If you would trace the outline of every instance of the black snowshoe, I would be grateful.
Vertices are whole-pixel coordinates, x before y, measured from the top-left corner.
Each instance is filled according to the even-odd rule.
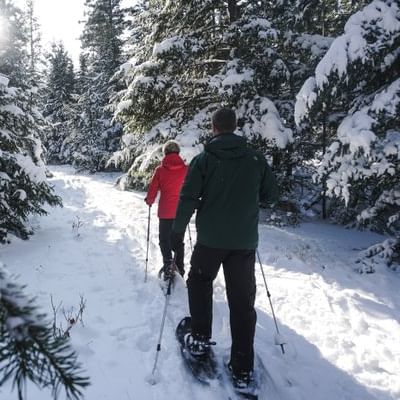
[[[225,364],[226,374],[228,375],[230,383],[232,386],[233,391],[237,397],[241,399],[258,400],[259,389],[259,385],[258,378],[253,372],[237,374],[237,375],[233,373],[230,363]]]
[[[209,342],[208,340],[200,342],[193,342],[191,335],[191,317],[184,317],[178,325],[176,329],[176,335],[181,347],[181,352],[185,365],[196,380],[205,385],[210,385],[219,378],[218,368],[214,353],[211,346],[215,344],[214,342]]]

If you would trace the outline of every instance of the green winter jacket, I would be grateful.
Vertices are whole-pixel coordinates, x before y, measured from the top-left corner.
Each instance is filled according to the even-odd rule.
[[[224,249],[256,249],[258,244],[258,230],[259,208],[260,203],[275,202],[278,198],[278,191],[275,179],[263,155],[248,147],[245,138],[233,134],[222,134],[213,138],[205,147],[204,151],[194,158],[191,163],[180,194],[180,198],[172,231],[179,233],[184,232],[193,212],[197,209],[196,221],[197,233],[197,242],[209,247]]]

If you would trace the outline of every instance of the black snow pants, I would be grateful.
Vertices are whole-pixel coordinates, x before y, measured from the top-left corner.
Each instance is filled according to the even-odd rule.
[[[211,338],[212,330],[212,308],[213,282],[222,263],[225,278],[227,295],[230,312],[230,324],[232,341],[231,352],[231,365],[235,373],[253,370],[254,356],[254,340],[256,320],[256,312],[254,307],[256,291],[255,274],[255,250],[228,250],[212,248],[196,243],[191,260],[191,268],[187,281],[190,313],[192,320],[192,333],[202,335]]]
[[[172,226],[175,219],[159,219],[159,244],[161,251],[164,265],[168,264],[173,258],[172,254],[171,241]],[[184,273],[184,244],[183,241],[176,251],[176,258],[175,262],[179,272],[183,277]]]

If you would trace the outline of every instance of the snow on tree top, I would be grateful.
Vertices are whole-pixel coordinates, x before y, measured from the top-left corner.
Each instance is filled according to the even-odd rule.
[[[308,114],[309,110],[315,102],[318,91],[323,89],[325,85],[329,84],[332,75],[337,75],[341,78],[346,77],[349,65],[357,61],[364,63],[372,63],[382,49],[387,48],[387,41],[394,42],[400,35],[400,10],[398,2],[375,0],[373,2],[352,16],[345,25],[345,33],[334,40],[331,46],[316,68],[315,78],[309,78],[304,84],[297,97],[295,120],[298,125]],[[393,53],[383,59],[384,63],[381,67],[383,72],[395,62],[396,57]]]
[[[391,114],[395,118],[400,102],[400,78],[399,78],[384,90],[376,95],[371,105],[365,107],[344,119],[338,129],[338,139],[344,144],[350,144],[350,151],[355,152],[361,147],[366,153],[370,152],[371,143],[376,140],[376,136],[373,130],[373,128],[377,121],[371,114],[383,111],[387,114]]]
[[[12,178],[6,173],[2,171],[0,171],[0,180],[7,181],[11,181]],[[2,156],[3,152],[1,150],[0,152],[0,156]]]
[[[399,160],[400,158],[400,132],[392,130],[389,130],[386,136],[387,138],[387,142],[384,147],[383,151],[385,155],[385,156],[389,157],[392,156],[396,156]]]
[[[135,59],[132,63],[130,59],[129,61],[123,64],[118,68],[125,74],[129,73],[132,69],[132,67],[136,64]]]
[[[253,101],[247,102],[238,110],[238,114],[247,121],[241,130],[245,136],[250,138],[253,137],[258,136],[265,139],[273,145],[283,150],[289,143],[293,142],[293,133],[291,129],[285,127],[283,124],[278,111],[275,105],[269,98],[256,96]],[[252,117],[257,114],[257,118]]]
[[[271,37],[276,38],[278,34],[276,30],[271,27],[271,24],[267,19],[258,17],[250,18],[250,22],[247,23],[242,26],[242,31],[255,30],[259,30],[258,35],[260,38],[264,38]]]
[[[184,47],[184,39],[179,36],[173,36],[159,43],[155,43],[154,45],[153,52],[153,56],[156,57],[161,54],[169,51],[174,48],[178,48],[183,49]]]
[[[133,67],[135,71],[139,71],[142,72],[151,70],[155,70],[159,68],[159,64],[158,62],[150,61],[145,61],[147,62],[143,62],[143,63]]]
[[[118,103],[117,107],[117,111],[120,112],[121,112],[129,108],[133,105],[133,101],[130,99],[126,100],[122,100]]]
[[[48,181],[45,174],[45,170],[42,164],[38,165],[35,164],[30,156],[21,154],[15,154],[14,157],[21,169],[23,169],[33,182],[40,183]]]
[[[316,81],[314,77],[309,77],[305,82],[296,97],[295,112],[295,121],[298,126],[307,114],[308,114],[308,110],[312,107],[315,102],[317,98],[316,87],[317,89]]]
[[[238,85],[245,81],[251,81],[253,77],[254,73],[254,71],[250,69],[245,69],[241,72],[237,72],[237,71],[233,69],[227,71],[227,76],[222,82],[222,86],[231,86]]]
[[[360,33],[367,23],[373,24],[384,31],[391,33],[396,32],[400,30],[399,12],[400,12],[398,1],[389,1],[375,0],[361,11],[354,14],[345,25],[345,33]]]
[[[263,137],[275,143],[278,148],[284,149],[289,143],[293,142],[293,133],[291,129],[285,128],[282,122],[277,109],[273,102],[267,98],[262,98],[260,106],[260,110],[263,115],[260,122],[263,127],[261,134]]]
[[[23,115],[25,113],[19,107],[13,104],[8,104],[10,105],[0,106],[0,112],[6,112],[14,115],[15,116]]]
[[[400,78],[396,80],[384,90],[376,95],[370,107],[369,107],[372,111],[377,112],[384,110],[387,113],[394,115],[396,115],[397,109],[400,103]]]
[[[316,78],[317,86],[320,88],[329,81],[329,77],[333,72],[337,72],[339,76],[345,75],[349,63],[359,60],[363,63],[369,59],[371,46],[378,50],[382,40],[386,41],[389,36],[395,38],[394,33],[400,33],[400,12],[399,5],[394,2],[387,2],[376,0],[362,10],[353,15],[345,25],[345,34],[336,39],[327,53],[318,65],[316,69]],[[372,43],[368,41],[368,37],[371,30],[380,30],[382,33],[377,40]]]
[[[334,38],[324,36],[315,34],[310,34],[304,33],[295,38],[295,43],[300,46],[304,50],[310,50],[315,57],[319,57],[326,53],[329,48],[334,40]]]
[[[253,69],[247,68],[240,68],[238,60],[234,59],[227,64],[227,69],[225,74],[225,78],[221,82],[222,87],[226,86],[230,86],[239,85],[246,81],[252,81],[254,73]]]
[[[0,75],[0,85],[6,86],[7,88],[9,81],[9,79],[5,76],[1,74]]]
[[[356,152],[360,147],[367,153],[369,153],[371,144],[377,138],[372,130],[372,127],[376,121],[363,111],[359,111],[354,114],[345,118],[342,122],[338,129],[338,139],[344,144],[350,144],[350,152]]]
[[[0,129],[0,136],[2,136],[2,139],[10,139],[12,135],[13,135],[11,131],[7,129]]]
[[[251,21],[243,26],[243,30],[253,29],[256,28],[267,29],[271,28],[271,24],[267,19],[258,17],[254,17],[256,18],[251,18]]]

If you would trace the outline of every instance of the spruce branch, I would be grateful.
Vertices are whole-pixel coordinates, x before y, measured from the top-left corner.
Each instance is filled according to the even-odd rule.
[[[33,299],[27,298],[24,293],[24,287],[7,278],[5,271],[0,269],[0,386],[11,379],[13,388],[17,390],[19,400],[26,400],[25,389],[28,380],[42,388],[50,388],[53,398],[57,400],[63,388],[68,400],[78,400],[83,398],[82,390],[89,385],[89,378],[84,376],[81,366],[77,360],[77,355],[71,348],[67,337],[55,337],[53,333],[53,327],[45,322],[45,316],[39,313]]]

